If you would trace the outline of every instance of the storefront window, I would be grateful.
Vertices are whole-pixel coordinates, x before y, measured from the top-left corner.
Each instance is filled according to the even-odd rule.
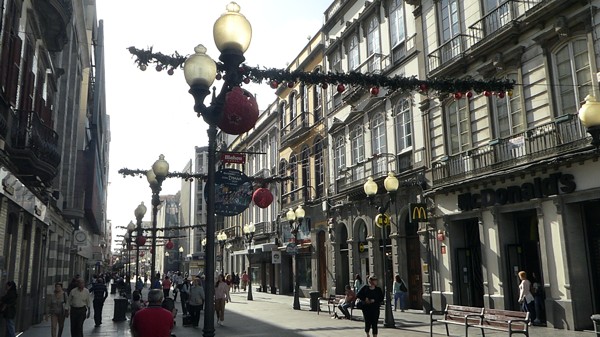
[[[312,288],[311,257],[310,253],[305,255],[297,255],[296,258],[298,277],[298,282],[301,287]]]

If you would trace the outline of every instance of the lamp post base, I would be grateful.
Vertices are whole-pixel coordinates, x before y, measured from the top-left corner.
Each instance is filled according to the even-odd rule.
[[[299,285],[296,283],[294,294],[294,298],[293,307],[294,310],[301,310],[299,298]]]

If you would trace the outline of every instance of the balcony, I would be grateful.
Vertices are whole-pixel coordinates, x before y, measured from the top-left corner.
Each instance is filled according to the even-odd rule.
[[[348,190],[359,186],[362,187],[368,176],[372,176],[374,180],[386,176],[388,172],[397,172],[398,170],[396,156],[392,154],[387,153],[385,154],[376,155],[367,160],[350,167],[339,173],[336,179],[336,193],[340,194]]]
[[[272,234],[276,232],[276,229],[275,222],[268,221],[264,221],[255,224],[255,231],[254,238],[259,239],[267,238]]]
[[[428,70],[432,73],[441,68],[446,67],[451,63],[455,64],[455,61],[460,60],[463,56],[465,52],[470,46],[471,38],[467,35],[463,34],[459,34],[441,45],[441,46],[428,55]]]
[[[297,139],[299,135],[309,131],[308,112],[301,112],[281,130],[281,147],[287,146],[290,141]]]
[[[70,0],[45,0],[43,1],[33,1],[34,7],[38,15],[42,29],[43,35],[47,50],[51,52],[57,52],[61,51],[68,40],[67,33],[67,26],[71,19],[73,10]]]
[[[480,176],[497,171],[516,167],[542,159],[555,156],[588,146],[589,142],[585,129],[580,122],[577,114],[570,114],[559,117],[554,121],[506,138],[495,140],[482,147],[448,157],[440,161],[433,163],[433,180],[435,185],[457,182],[466,179]]]
[[[412,36],[407,38],[392,48],[392,64],[397,65],[401,63],[406,60],[408,56],[416,52],[416,48],[415,43],[417,34],[413,34]]]
[[[11,159],[18,168],[18,176],[21,181],[32,181],[45,183],[50,181],[56,176],[58,167],[61,159],[58,150],[58,134],[53,130],[44,125],[39,118],[36,112],[18,110],[17,114],[14,118],[9,151]]]

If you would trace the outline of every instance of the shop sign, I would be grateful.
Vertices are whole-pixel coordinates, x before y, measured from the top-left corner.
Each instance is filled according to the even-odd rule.
[[[524,183],[519,186],[509,186],[505,188],[493,189],[484,189],[477,193],[463,193],[458,196],[458,208],[463,211],[469,211],[475,209],[498,205],[512,204],[527,201],[534,199],[547,197],[561,193],[566,194],[576,191],[576,185],[573,175],[558,172],[552,174],[546,178],[536,178],[531,182]]]
[[[225,216],[233,216],[241,213],[248,208],[252,198],[253,189],[251,180],[241,171],[233,169],[221,169],[215,173],[215,214]],[[205,188],[204,193],[205,200],[207,200],[208,194],[208,188]]]
[[[427,219],[426,204],[424,203],[409,203],[409,222],[413,223],[414,222],[426,222],[429,220]]]
[[[221,162],[231,164],[244,164],[245,162],[245,155],[241,153],[221,153]]]
[[[281,264],[281,252],[279,251],[271,251],[272,259],[272,264]]]
[[[367,247],[366,248],[365,243],[361,242],[359,244],[359,252],[361,253],[366,251]]]
[[[291,255],[296,255],[298,252],[298,246],[294,243],[288,243],[286,247],[286,253],[290,254]]]

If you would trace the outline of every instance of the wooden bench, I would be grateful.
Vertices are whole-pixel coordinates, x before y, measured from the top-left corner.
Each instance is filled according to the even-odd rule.
[[[485,336],[484,329],[507,332],[511,336],[516,333],[529,336],[528,327],[529,329],[529,312],[524,312],[485,308],[482,315],[479,323],[472,325],[469,321],[469,327],[480,328],[483,336]]]
[[[335,309],[344,298],[345,300],[345,295],[331,295],[327,298],[319,298],[319,306],[317,311],[318,315],[320,311],[320,304],[321,300],[326,300],[326,301],[328,308],[328,314],[331,315],[333,310],[335,313]],[[352,317],[353,313],[354,305],[356,303],[352,303],[352,304],[349,309],[350,309],[350,316]]]
[[[468,336],[468,327],[480,324],[484,310],[483,308],[453,305],[447,305],[445,311],[432,311],[430,314],[430,336],[433,336],[433,323],[436,322],[444,323],[445,325],[447,336],[449,336],[448,324],[460,325],[465,327],[465,336]],[[435,315],[444,315],[443,319],[437,319],[433,317]]]

